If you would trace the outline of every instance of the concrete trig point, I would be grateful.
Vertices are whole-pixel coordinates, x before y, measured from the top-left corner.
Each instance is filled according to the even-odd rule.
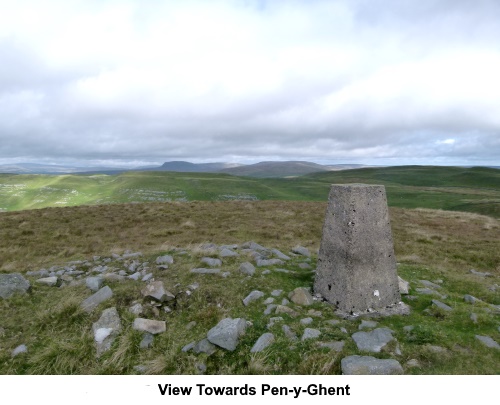
[[[335,184],[331,186],[319,254],[314,290],[335,306],[341,314],[349,315],[370,312],[377,312],[382,314],[403,313],[401,305],[408,309],[404,304],[400,303],[401,299],[399,291],[395,257],[385,190],[383,185],[351,184]]]

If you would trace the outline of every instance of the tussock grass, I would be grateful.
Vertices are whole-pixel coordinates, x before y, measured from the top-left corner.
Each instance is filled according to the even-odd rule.
[[[268,331],[269,316],[263,316],[264,306],[258,302],[245,307],[241,301],[251,290],[262,290],[267,296],[275,289],[285,290],[278,302],[297,286],[312,287],[313,272],[299,268],[303,258],[294,258],[282,266],[294,272],[261,275],[262,268],[251,278],[237,272],[240,263],[250,259],[242,254],[239,258],[224,260],[223,270],[232,273],[227,277],[191,274],[190,269],[200,266],[202,256],[216,256],[216,252],[202,249],[204,243],[229,244],[253,240],[264,246],[278,248],[287,254],[296,243],[306,246],[314,253],[310,263],[314,269],[326,203],[261,201],[257,202],[203,202],[134,204],[72,207],[0,213],[0,272],[24,272],[96,256],[108,257],[127,250],[144,252],[141,261],[148,261],[155,279],[163,281],[166,289],[178,295],[194,282],[201,284],[192,294],[178,299],[171,312],[156,314],[147,306],[144,317],[166,321],[168,332],[155,336],[151,349],[139,349],[142,334],[131,328],[135,316],[127,310],[136,301],[143,302],[141,291],[145,283],[131,281],[107,282],[113,290],[113,298],[89,314],[80,309],[80,302],[90,294],[84,286],[47,287],[34,284],[32,294],[0,301],[0,327],[5,328],[0,340],[0,374],[134,374],[138,365],[148,374],[196,374],[202,372],[212,374],[339,374],[341,358],[359,352],[350,335],[358,330],[360,320],[350,321],[337,318],[329,305],[318,302],[306,308],[294,307],[300,314],[297,319],[281,313],[284,321],[276,323],[270,330],[275,336],[275,342],[263,353],[253,354],[249,351],[259,336]],[[399,359],[407,374],[499,374],[500,353],[482,346],[473,335],[488,335],[500,342],[500,316],[491,311],[491,304],[500,305],[500,293],[489,288],[500,278],[500,223],[494,218],[469,213],[391,208],[390,213],[400,276],[410,282],[412,298],[402,298],[413,309],[409,317],[396,316],[379,320],[379,326],[393,329],[402,353],[395,355],[396,345],[392,344],[376,357]],[[211,356],[180,352],[186,344],[203,339],[209,329],[224,317],[242,317],[253,322],[234,352],[219,350]],[[96,359],[91,325],[98,320],[102,310],[112,306],[118,309],[123,329],[110,350]],[[310,309],[321,311],[323,317],[314,317],[311,326],[321,331],[321,341],[346,340],[344,349],[338,353],[317,346],[315,340],[290,342],[280,327],[285,322],[300,338],[306,327],[299,322]],[[421,279],[442,281],[444,301],[454,309],[450,314],[431,307],[432,297],[414,293]],[[176,262],[166,270],[158,270],[154,264],[155,257],[170,253]],[[10,352],[21,343],[28,345],[28,352],[11,359]],[[474,305],[463,302],[463,294],[470,294],[482,300]],[[492,277],[483,278],[469,273],[470,268],[491,273]],[[417,359],[421,367],[412,368],[404,366],[409,359]],[[447,350],[439,354],[428,349],[429,345],[441,346]],[[327,319],[339,319],[338,325],[326,324]],[[111,261],[108,266],[120,268],[122,263]],[[469,318],[472,312],[478,314],[476,323]],[[407,325],[415,326],[410,333],[402,329]],[[194,327],[188,330],[186,324],[196,322]]]

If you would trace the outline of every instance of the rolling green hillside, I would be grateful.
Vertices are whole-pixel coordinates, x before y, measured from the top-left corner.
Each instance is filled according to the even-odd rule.
[[[136,172],[130,172],[114,175],[0,175],[0,210],[8,211],[38,208],[118,203],[185,201],[271,200],[326,201],[331,183],[360,183],[385,184],[387,191],[389,205],[404,208],[429,208],[471,212],[500,217],[500,170],[483,168],[405,166],[401,167],[369,168],[315,173],[295,178],[268,178],[262,179],[210,173]]]

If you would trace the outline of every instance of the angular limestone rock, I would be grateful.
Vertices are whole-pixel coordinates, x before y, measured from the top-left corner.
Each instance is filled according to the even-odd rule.
[[[384,186],[361,184],[340,184],[331,186],[318,259],[314,290],[335,306],[342,312],[354,313],[394,306],[401,301],[391,229]]]
[[[251,353],[260,352],[267,348],[275,339],[274,335],[271,333],[264,333],[264,334],[260,336],[250,351]]]
[[[113,294],[111,289],[109,286],[105,286],[89,297],[82,302],[81,306],[84,311],[89,312],[95,309],[98,305],[107,300],[111,298]]]
[[[355,355],[346,357],[341,360],[341,364],[342,374],[347,375],[392,375],[403,374],[403,370],[402,367],[398,361],[391,359],[377,359],[371,356],[362,356]]]
[[[154,334],[162,333],[166,331],[166,322],[164,321],[151,320],[143,318],[135,318],[133,325],[133,329],[140,331],[149,333]]]
[[[206,338],[212,343],[227,350],[234,351],[236,348],[238,343],[239,337],[243,335],[246,329],[246,321],[242,318],[224,318],[216,326],[209,330]]]
[[[22,294],[26,294],[31,290],[31,286],[28,280],[27,280],[19,273],[13,273],[11,274],[0,274],[0,298],[9,298],[13,295],[17,293]]]
[[[312,296],[309,292],[307,288],[302,287],[298,287],[291,292],[289,296],[290,300],[296,304],[301,305],[310,305],[314,303],[313,297]]]
[[[162,302],[170,301],[175,299],[175,297],[172,293],[165,289],[162,281],[155,281],[148,284],[141,292],[145,298],[151,298],[156,300]]]
[[[383,347],[388,343],[394,339],[392,335],[392,330],[385,328],[378,328],[370,332],[357,332],[352,335],[352,338],[355,342],[359,350],[373,352],[380,352]]]
[[[115,307],[111,307],[103,311],[101,316],[98,321],[94,323],[92,327],[94,335],[94,339],[97,351],[97,357],[99,357],[105,352],[110,349],[113,342],[121,329],[121,320]]]

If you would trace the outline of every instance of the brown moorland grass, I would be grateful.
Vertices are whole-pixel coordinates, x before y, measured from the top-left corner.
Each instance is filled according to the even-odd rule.
[[[168,332],[156,337],[152,350],[140,350],[141,334],[132,328],[134,316],[127,310],[132,303],[141,300],[141,284],[131,280],[108,282],[113,290],[113,299],[105,304],[117,307],[124,327],[109,353],[100,359],[96,358],[91,326],[100,317],[100,310],[87,315],[79,305],[90,293],[84,285],[51,288],[34,284],[32,294],[0,301],[0,317],[4,331],[0,344],[0,374],[134,374],[134,365],[143,364],[149,374],[195,374],[200,361],[205,362],[209,374],[339,374],[341,358],[360,352],[340,328],[345,328],[351,334],[357,331],[360,321],[341,320],[337,326],[325,324],[322,317],[314,320],[313,327],[319,327],[324,340],[346,340],[345,348],[338,354],[319,348],[312,342],[299,342],[295,351],[277,326],[273,329],[277,339],[269,351],[258,354],[250,354],[250,349],[259,336],[267,330],[268,317],[262,315],[262,305],[243,306],[240,300],[255,288],[268,292],[278,288],[288,292],[299,286],[312,286],[313,273],[298,268],[299,257],[286,264],[297,273],[291,275],[275,272],[267,276],[244,277],[236,271],[242,258],[225,260],[224,269],[232,272],[230,278],[202,277],[190,273],[190,269],[199,265],[204,252],[198,245],[207,242],[222,244],[239,243],[251,240],[287,252],[297,243],[306,246],[314,252],[319,246],[326,204],[315,202],[209,202],[157,203],[51,208],[0,214],[0,272],[23,272],[95,256],[109,257],[112,252],[142,251],[146,260],[153,264],[158,255],[167,252],[175,256],[175,264],[166,272],[152,268],[155,277],[177,296],[175,310],[157,315],[147,305],[144,316],[168,321]],[[486,335],[500,341],[498,313],[490,304],[500,305],[500,290],[493,288],[500,275],[500,224],[498,220],[475,214],[432,210],[391,208],[390,211],[399,275],[410,282],[413,299],[404,296],[403,300],[413,308],[410,316],[381,319],[380,326],[393,329],[403,354],[398,357],[407,374],[495,374],[500,372],[498,351],[482,346],[474,335]],[[190,341],[202,339],[219,320],[227,316],[244,318],[253,322],[235,353],[220,351],[210,357],[181,352],[181,348]],[[447,303],[454,308],[450,314],[432,308],[431,296],[414,293],[422,279],[437,281],[441,279]],[[187,300],[176,294],[195,281],[202,285]],[[10,352],[23,341],[29,348],[29,355],[11,358]],[[318,301],[312,307],[323,312],[325,320],[334,316],[332,307]],[[300,322],[284,315],[292,330],[299,336],[305,327]],[[471,294],[483,301],[474,305],[464,302],[463,294]],[[491,273],[493,277],[480,277],[469,272],[471,268]],[[428,345],[441,345],[447,350],[440,354],[428,349]],[[394,344],[379,356],[389,359],[396,348]],[[417,359],[422,367],[412,368],[405,364],[411,359]],[[173,247],[190,248],[185,256]],[[125,264],[112,261],[109,266],[122,268]],[[193,329],[186,330],[187,322],[197,322]],[[403,331],[408,324],[416,328],[410,333]],[[296,308],[305,317],[309,308]],[[471,321],[471,311],[477,315],[477,322]],[[316,258],[314,253],[310,263],[314,266]]]
[[[125,204],[56,208],[0,213],[0,271],[7,272],[33,270],[46,265],[59,264],[76,259],[85,259],[95,255],[108,255],[113,252],[121,253],[127,250],[139,250],[145,253],[165,251],[172,247],[186,247],[206,242],[221,243],[241,243],[252,239],[264,245],[285,249],[299,243],[313,250],[319,249],[326,203],[318,202],[260,201],[256,202],[204,202]],[[490,217],[475,214],[435,210],[390,208],[390,212],[396,253],[399,261],[430,266],[442,271],[457,271],[463,274],[472,268],[500,275],[500,221]]]

